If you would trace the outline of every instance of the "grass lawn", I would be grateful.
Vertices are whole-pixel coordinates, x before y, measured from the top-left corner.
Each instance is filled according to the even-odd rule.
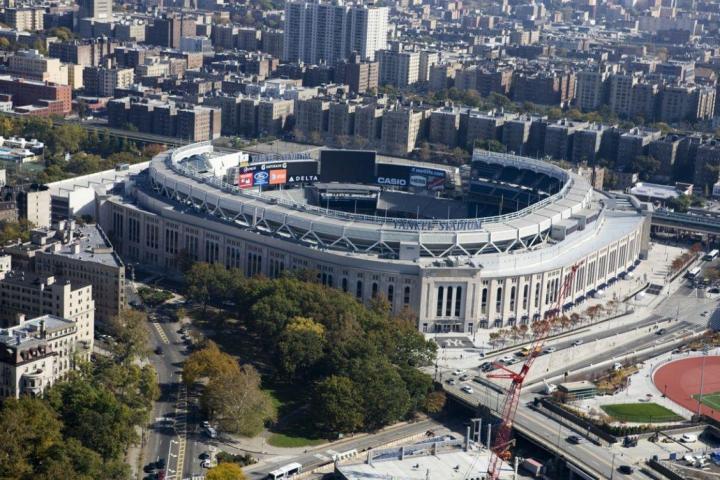
[[[631,404],[622,404],[602,405],[601,407],[604,412],[615,420],[638,423],[649,423],[668,422],[681,420],[682,418],[669,409],[655,403],[633,403]]]
[[[320,445],[328,441],[324,439],[313,439],[300,436],[295,436],[282,433],[274,433],[268,438],[267,443],[273,446],[283,448],[294,448]]]
[[[703,394],[701,402],[705,405],[715,410],[720,411],[720,392],[716,392],[709,394]],[[697,400],[701,397],[698,393],[692,397]]]

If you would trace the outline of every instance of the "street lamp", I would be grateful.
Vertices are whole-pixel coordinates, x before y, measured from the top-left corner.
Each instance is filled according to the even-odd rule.
[[[612,459],[610,476],[610,480],[613,480],[614,476],[614,466],[616,454],[616,452],[613,452]]]

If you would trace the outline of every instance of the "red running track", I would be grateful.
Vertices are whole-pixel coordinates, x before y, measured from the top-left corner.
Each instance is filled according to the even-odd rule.
[[[698,402],[692,396],[700,393],[701,371],[704,357],[699,356],[672,361],[656,370],[653,379],[655,386],[669,398],[678,404],[695,413],[698,409]],[[703,395],[720,392],[720,356],[706,356],[705,361],[703,379]],[[702,405],[702,412],[720,421],[720,411],[714,410],[706,405]]]

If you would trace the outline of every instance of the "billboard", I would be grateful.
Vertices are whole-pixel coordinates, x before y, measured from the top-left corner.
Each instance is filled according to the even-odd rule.
[[[399,187],[406,187],[408,183],[409,172],[410,170],[408,166],[391,164],[385,164],[377,163],[377,173],[375,181],[379,185]]]
[[[238,187],[243,188],[251,188],[253,185],[253,173],[240,173],[238,177]]]
[[[305,161],[287,162],[287,183],[289,184],[311,182],[315,182],[319,181],[318,170],[319,163],[313,159]]]
[[[317,181],[318,162],[314,160],[303,160],[290,162],[280,161],[254,164],[238,167],[237,184],[240,188],[260,187],[274,185],[282,185],[296,183]]]
[[[377,175],[375,180],[377,184],[381,185],[399,187],[412,187],[420,189],[425,189],[433,191],[445,189],[446,172],[440,169],[392,164],[378,163],[377,168]]]
[[[374,175],[376,156],[376,152],[372,151],[348,150],[322,150],[320,153],[320,166],[321,180],[328,182],[371,183],[375,181]]]
[[[269,171],[269,185],[285,185],[287,181],[287,169],[275,169]]]

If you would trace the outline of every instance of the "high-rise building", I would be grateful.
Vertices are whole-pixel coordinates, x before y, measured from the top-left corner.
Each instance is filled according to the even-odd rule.
[[[605,100],[605,83],[607,76],[606,72],[596,71],[582,71],[577,73],[576,90],[576,105],[582,111],[596,111],[602,106]]]
[[[83,79],[86,93],[89,95],[95,95],[101,97],[110,97],[114,95],[116,89],[126,88],[132,84],[134,80],[134,70],[130,68],[85,67],[83,73]]]
[[[100,20],[110,20],[112,16],[112,0],[78,0],[78,4],[79,8],[78,13],[78,18],[90,18]]]
[[[6,24],[19,31],[39,31],[44,29],[44,8],[23,7],[18,8],[5,8],[4,19]]]
[[[60,60],[56,58],[49,58],[42,55],[36,50],[30,50],[28,51],[20,51],[16,53],[8,58],[8,72],[14,75],[30,80],[45,81],[58,84],[68,85],[68,70],[66,66],[62,65]]]
[[[180,39],[184,36],[195,36],[196,32],[196,19],[185,15],[170,14],[155,19],[153,25],[147,28],[146,43],[165,47],[176,48],[180,48]]]
[[[351,92],[364,93],[369,90],[378,88],[379,78],[379,64],[375,61],[369,61],[361,62],[359,56],[353,52],[348,61],[341,61],[336,65],[335,76],[336,83],[343,83],[349,86]]]
[[[420,53],[413,51],[389,50],[381,50],[377,52],[377,57],[379,65],[379,82],[382,86],[388,84],[400,88],[406,87],[417,82],[419,78]]]
[[[349,57],[350,53],[356,52],[364,59],[374,59],[375,53],[387,47],[388,18],[388,8],[362,5],[347,5],[321,2],[289,1],[285,7],[285,20],[283,54],[283,60],[289,62],[302,62],[312,64],[326,63],[331,64]]]

